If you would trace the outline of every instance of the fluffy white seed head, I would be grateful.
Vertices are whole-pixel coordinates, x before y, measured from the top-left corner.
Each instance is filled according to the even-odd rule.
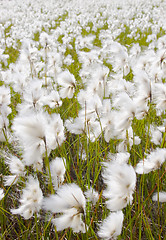
[[[4,197],[4,193],[3,189],[0,188],[0,199],[1,201]]]
[[[122,211],[118,211],[118,212],[111,213],[103,222],[100,226],[100,228],[98,232],[98,236],[103,239],[105,240],[116,239],[121,234],[123,223],[124,216]]]
[[[104,167],[103,173],[103,177],[104,181],[107,186],[103,193],[104,197],[108,198],[107,199],[107,203],[106,201],[107,206],[111,211],[115,211],[120,210],[125,207],[129,204],[131,204],[133,199],[132,195],[135,189],[136,183],[136,174],[133,167],[132,166],[125,163],[118,164],[120,163],[114,161],[109,163],[104,163],[105,169]]]
[[[25,166],[23,162],[16,156],[12,155],[8,156],[10,157],[6,157],[5,162],[7,164],[8,164],[10,172],[13,174],[18,175],[23,175],[24,173]]]
[[[19,201],[20,201],[21,204],[19,208],[17,209],[11,209],[11,212],[14,214],[18,214],[22,216],[26,219],[30,219],[28,218],[32,217],[33,213],[37,212],[40,210],[43,198],[43,194],[40,188],[38,179],[35,179],[31,176],[29,176],[29,178],[25,188],[23,190],[22,195]]]
[[[18,179],[18,175],[6,175],[8,176],[3,176],[4,184],[4,186],[10,186],[17,183]]]
[[[23,116],[17,116],[14,120],[13,125],[13,129],[15,133],[15,134],[19,139],[23,146],[31,146],[35,144],[38,146],[45,148],[46,134],[47,127],[48,123],[48,114],[43,112],[37,113],[32,112],[27,115]]]
[[[65,167],[66,163],[66,160],[58,157],[55,158],[55,159],[50,162],[50,168],[52,179],[54,186],[55,189],[58,189],[63,182],[64,181],[64,177],[66,169]]]
[[[57,190],[56,194],[44,199],[43,205],[44,209],[48,210],[54,213],[58,213],[63,212],[68,209],[73,208],[73,207],[79,210],[85,211],[85,207],[86,201],[82,191],[77,185],[73,183],[74,184],[66,184],[62,186]]]
[[[64,128],[62,118],[61,120],[60,114],[52,114],[50,118],[49,123],[48,130],[49,132],[47,140],[48,146],[50,149],[54,149],[58,147],[64,142],[65,138]]]
[[[135,169],[136,173],[141,174],[145,173],[145,174],[155,170],[161,167],[161,165],[165,162],[166,158],[166,149],[164,148],[157,148],[148,155],[147,156],[144,160],[142,160],[136,165]]]
[[[154,194],[152,198],[153,201],[166,202],[166,192],[159,192],[159,195],[158,193],[154,193]]]
[[[73,229],[74,230],[72,231],[77,233],[81,231],[81,232],[85,233],[85,225],[82,219],[82,214],[78,213],[76,209],[74,208],[73,208],[65,211],[63,215],[61,215],[58,217],[52,220],[53,223],[56,227],[57,231],[61,231],[65,229],[65,228],[69,228],[69,227]]]
[[[67,98],[72,98],[75,91],[75,80],[74,75],[69,72],[70,71],[66,71],[61,73],[60,73],[57,80],[58,80],[58,84],[61,86],[59,92],[59,93],[62,99],[63,98],[69,97]]]
[[[94,204],[96,204],[99,199],[99,195],[98,192],[91,187],[90,186],[90,190],[89,188],[85,193],[86,198]]]
[[[119,153],[114,154],[110,153],[108,155],[108,160],[115,161],[115,162],[120,164],[127,163],[129,159],[130,155],[130,153],[126,152],[121,152]]]
[[[61,215],[53,220],[53,224],[56,225],[58,231],[62,230],[66,228],[71,227],[72,228],[74,232],[85,232],[85,225],[82,220],[82,216],[85,215],[85,209],[86,201],[82,191],[76,184],[65,184],[58,189],[55,195],[51,195],[50,197],[44,199],[43,204],[43,208],[54,213],[63,213],[63,215]]]

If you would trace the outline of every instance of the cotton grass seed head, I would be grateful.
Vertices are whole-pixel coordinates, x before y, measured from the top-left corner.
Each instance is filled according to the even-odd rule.
[[[164,203],[162,202],[166,202],[166,192],[161,192],[157,193],[157,192],[153,194],[152,200],[154,201],[158,201]]]
[[[98,233],[98,235],[101,239],[108,240],[112,239],[117,239],[117,237],[121,234],[123,223],[124,216],[122,211],[116,211],[118,212],[110,213],[110,214],[102,223],[100,226]]]
[[[31,176],[30,175],[27,184],[26,182],[26,186],[23,190],[22,195],[19,201],[20,201],[21,204],[18,209],[11,209],[12,214],[18,214],[22,216],[26,219],[28,219],[32,217],[34,213],[39,211],[40,210],[43,198],[43,194],[40,188],[38,179],[36,179]]]
[[[62,184],[64,180],[65,170],[66,172],[65,164],[66,166],[66,160],[58,157],[55,158],[55,159],[50,162],[50,168],[52,179],[54,186],[55,189],[58,189]]]
[[[136,174],[133,167],[132,166],[125,163],[119,164],[118,162],[115,161],[111,162],[102,164],[104,165],[103,172],[102,176],[104,181],[107,186],[103,193],[103,196],[107,198],[106,205],[107,203],[107,208],[111,210],[111,211],[115,211],[120,210],[127,206],[128,204],[132,204],[133,199],[132,195],[135,189],[136,183]]]
[[[4,193],[3,189],[0,188],[0,199],[1,201],[4,197]]]
[[[166,149],[164,148],[157,148],[149,154],[147,156],[145,159],[141,160],[140,161],[136,166],[135,169],[136,173],[141,174],[146,174],[150,172],[160,168],[163,163],[165,162],[166,158]]]
[[[73,183],[74,184],[66,184],[60,187],[57,191],[55,195],[51,195],[51,196],[44,199],[43,203],[43,207],[44,209],[52,212],[53,213],[63,213],[63,215],[61,215],[53,220],[53,222],[59,230],[62,230],[66,228],[70,227],[74,230],[72,231],[78,232],[80,231],[85,232],[85,226],[82,220],[82,216],[86,215],[85,214],[85,210],[86,200],[81,189],[77,185]]]

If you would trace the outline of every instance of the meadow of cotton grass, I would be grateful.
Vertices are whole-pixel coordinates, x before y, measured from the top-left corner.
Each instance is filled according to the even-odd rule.
[[[54,1],[32,1],[5,0],[0,2],[0,169],[1,173],[0,186],[0,239],[32,239],[36,240],[51,239],[71,240],[76,239],[140,239],[165,239],[166,233],[166,179],[165,175],[166,171],[165,163],[166,159],[166,120],[165,116],[166,106],[166,24],[165,20],[166,2],[162,0],[87,1]]]

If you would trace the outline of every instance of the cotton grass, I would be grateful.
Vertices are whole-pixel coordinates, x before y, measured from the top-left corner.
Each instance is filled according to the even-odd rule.
[[[159,0],[133,1],[129,0],[121,1],[54,1],[12,1],[2,1],[0,9],[0,127],[1,174],[0,205],[1,238],[10,239],[125,239],[164,239],[166,234],[165,221],[165,164],[166,156],[165,147],[166,127],[165,123],[166,97],[165,83],[166,71],[165,2]]]

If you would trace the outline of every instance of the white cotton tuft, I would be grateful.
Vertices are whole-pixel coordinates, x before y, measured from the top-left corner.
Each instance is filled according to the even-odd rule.
[[[26,219],[28,219],[32,217],[34,213],[39,211],[41,208],[42,203],[43,199],[43,194],[40,188],[38,179],[35,179],[31,176],[30,175],[27,184],[26,182],[26,186],[23,190],[22,195],[19,201],[20,201],[21,204],[18,209],[11,209],[11,212],[14,214],[18,214],[22,216]]]
[[[60,146],[64,142],[65,138],[65,134],[64,130],[63,121],[61,118],[60,114],[57,114],[55,113],[51,115],[49,120],[49,124],[47,128],[48,132],[47,142],[48,146],[50,149],[54,149]]]
[[[3,189],[0,188],[0,199],[1,201],[4,197],[4,193]]]
[[[48,114],[42,111],[38,113],[32,112],[27,115],[23,116],[16,116],[13,122],[13,128],[12,126],[15,135],[16,135],[23,146],[28,147],[33,146],[34,144],[41,149],[45,149],[45,145],[46,141],[48,120]]]
[[[127,163],[130,157],[130,153],[126,152],[122,152],[114,154],[110,153],[108,155],[108,160],[115,161],[115,162],[120,164]]]
[[[61,98],[65,98],[68,97],[69,99],[72,98],[75,91],[75,78],[73,74],[72,74],[67,70],[59,74],[58,79],[57,78],[58,82],[59,86],[60,84],[60,88],[59,93]]]
[[[50,168],[52,179],[52,181],[54,185],[55,190],[59,188],[62,184],[64,180],[64,175],[66,170],[65,166],[66,164],[66,160],[58,157],[55,158],[55,159],[50,162]]]
[[[7,175],[9,176],[4,176],[3,178],[4,182],[4,186],[10,186],[17,183],[18,179],[18,176],[16,175]]]
[[[141,174],[146,174],[157,169],[161,167],[161,165],[165,162],[166,158],[166,149],[164,148],[157,148],[148,155],[147,156],[144,160],[142,160],[136,165],[135,169],[136,173]]]
[[[161,127],[156,127],[152,125],[151,124],[150,128],[151,142],[157,145],[160,145],[162,141],[162,132],[160,128]]]
[[[157,193],[154,193],[153,197],[152,198],[153,201],[158,201],[164,203],[162,202],[166,202],[166,192],[161,192]]]
[[[61,215],[53,220],[53,224],[56,226],[58,231],[62,230],[66,228],[71,227],[72,228],[74,232],[85,232],[85,225],[83,221],[82,220],[82,216],[85,215],[85,210],[86,200],[81,189],[75,184],[65,184],[58,189],[55,195],[51,195],[43,200],[43,207],[44,209],[52,212],[53,213],[63,213],[63,215]]]
[[[5,187],[6,186],[12,186],[10,185],[16,184],[19,179],[20,176],[24,176],[25,174],[25,165],[23,161],[18,158],[18,157],[14,155],[8,154],[4,152],[5,163],[9,166],[9,169],[12,174],[13,175],[4,176],[3,178]]]
[[[136,174],[133,167],[132,166],[125,163],[123,163],[119,164],[118,162],[115,161],[111,162],[103,163],[104,167],[102,176],[104,181],[107,186],[103,193],[103,196],[107,198],[107,202],[106,203],[108,208],[112,211],[117,211],[122,209],[127,206],[127,205],[132,203],[133,198],[132,195],[135,189],[136,183]]]
[[[111,213],[103,222],[100,226],[100,228],[98,232],[98,236],[103,239],[105,240],[116,239],[121,234],[123,223],[124,216],[122,211],[118,211],[118,212]]]
[[[25,166],[23,162],[16,156],[12,155],[7,156],[9,157],[5,157],[5,163],[9,165],[9,169],[12,174],[19,175],[23,175],[24,173]]]
[[[85,193],[86,198],[94,204],[96,204],[99,199],[99,195],[98,192],[91,187],[90,186],[90,190],[89,188]]]
[[[67,228],[71,227],[73,230],[73,231],[77,233],[81,231],[81,232],[85,233],[85,225],[81,218],[81,214],[78,214],[77,210],[73,208],[72,209],[66,210],[64,214],[52,220],[53,223],[56,227],[57,231],[61,231]]]
[[[43,203],[44,209],[52,211],[53,213],[57,213],[62,212],[70,208],[74,208],[73,207],[85,209],[85,205],[86,201],[82,191],[77,185],[73,183],[74,184],[66,184],[60,187],[57,191],[55,195],[54,195],[49,196],[51,197],[45,198]]]

